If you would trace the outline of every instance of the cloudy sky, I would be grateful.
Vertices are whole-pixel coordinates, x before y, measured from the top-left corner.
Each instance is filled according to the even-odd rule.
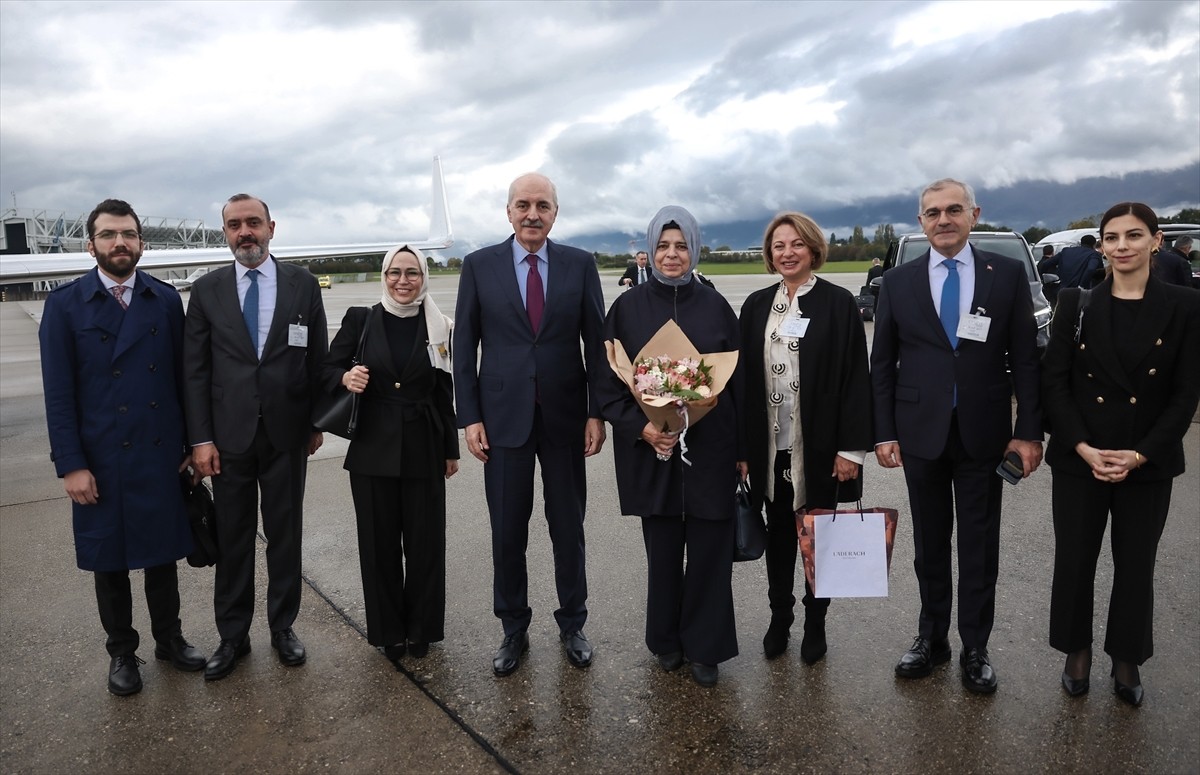
[[[276,242],[372,241],[424,236],[428,224],[430,159],[443,158],[458,254],[509,235],[503,204],[510,179],[525,170],[542,170],[558,184],[561,209],[553,237],[595,249],[626,249],[619,240],[640,233],[659,205],[683,204],[696,214],[709,238],[725,224],[764,223],[781,208],[813,212],[828,230],[913,218],[915,193],[926,181],[950,174],[979,187],[986,221],[1066,227],[1027,208],[989,212],[987,196],[1022,203],[1026,189],[1062,201],[1077,188],[1102,191],[1075,204],[1081,217],[1122,198],[1121,181],[1141,180],[1166,211],[1200,202],[1200,2],[1051,2],[966,0],[959,2],[178,2],[4,2],[0,2],[0,189],[3,205],[83,213],[108,195],[128,199],[143,216],[202,218],[215,227],[225,197],[244,190],[267,200],[277,222]]]

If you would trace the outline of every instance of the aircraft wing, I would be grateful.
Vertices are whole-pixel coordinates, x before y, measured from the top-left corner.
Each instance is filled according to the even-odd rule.
[[[428,238],[418,240],[397,239],[384,243],[351,243],[297,246],[271,245],[271,254],[280,260],[289,261],[376,254],[382,255],[398,244],[406,243],[423,250],[448,248],[454,244],[440,158],[433,157],[432,206]],[[44,254],[13,254],[0,256],[0,284],[71,278],[89,272],[95,265],[95,259],[86,252]],[[215,248],[145,250],[138,264],[138,269],[170,269],[220,265],[232,261],[232,254],[227,245]]]

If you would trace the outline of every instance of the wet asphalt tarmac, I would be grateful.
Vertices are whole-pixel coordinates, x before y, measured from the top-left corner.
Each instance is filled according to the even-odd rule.
[[[538,497],[530,534],[531,649],[516,674],[497,680],[490,663],[502,632],[491,611],[491,560],[481,464],[468,456],[448,487],[447,639],[398,672],[367,643],[352,507],[343,460],[346,442],[331,437],[309,464],[304,537],[305,591],[296,630],[309,649],[305,667],[284,668],[271,652],[263,608],[264,560],[259,546],[259,598],[250,654],[226,680],[210,683],[153,659],[148,620],[135,577],[135,624],[143,634],[143,692],[117,699],[104,689],[108,662],[90,575],[74,567],[68,502],[49,462],[36,340],[37,302],[0,304],[0,647],[0,772],[521,772],[525,773],[1046,772],[1200,773],[1200,426],[1193,423],[1186,440],[1188,472],[1177,479],[1156,573],[1155,657],[1141,671],[1148,697],[1140,710],[1121,704],[1113,694],[1101,645],[1112,571],[1106,545],[1097,579],[1097,651],[1090,694],[1071,700],[1058,685],[1063,658],[1046,644],[1053,547],[1047,467],[1005,494],[996,623],[989,650],[1001,684],[993,697],[974,696],[961,687],[956,659],[918,682],[895,679],[892,666],[915,634],[918,602],[903,474],[867,464],[865,504],[901,509],[888,598],[835,601],[828,616],[829,655],[811,668],[799,659],[800,620],[789,652],[768,663],[760,643],[769,620],[763,562],[739,563],[733,571],[740,656],[722,665],[719,686],[703,690],[684,670],[665,675],[643,644],[646,563],[637,518],[619,515],[610,445],[588,463],[589,637],[597,650],[593,666],[581,671],[567,664],[556,635],[551,551]],[[211,607],[212,571],[180,566],[184,634],[208,654],[218,643]],[[379,286],[346,284],[325,292],[332,335],[347,306],[374,303]],[[766,277],[714,277],[735,309]],[[444,312],[453,312],[456,278],[434,277],[433,292]],[[863,275],[827,275],[856,291]],[[603,277],[609,301],[619,292],[614,275]]]

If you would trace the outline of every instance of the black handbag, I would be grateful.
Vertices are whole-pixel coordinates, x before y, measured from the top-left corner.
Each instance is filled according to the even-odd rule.
[[[349,391],[343,385],[338,385],[333,392],[324,394],[318,401],[314,414],[313,425],[320,430],[329,432],[346,439],[353,439],[357,425],[360,394]],[[370,311],[363,321],[363,329],[361,333],[356,354],[351,363],[352,367],[361,363],[370,317]]]
[[[214,565],[219,559],[219,553],[216,530],[215,508],[211,493],[202,481],[193,485],[191,475],[184,471],[180,476],[180,483],[186,507],[193,540],[193,550],[186,558],[189,565],[193,567],[206,567]]]
[[[738,482],[735,499],[736,544],[734,558],[734,562],[757,560],[764,554],[767,537],[766,528],[761,510],[756,512],[752,509],[749,488],[746,479]]]

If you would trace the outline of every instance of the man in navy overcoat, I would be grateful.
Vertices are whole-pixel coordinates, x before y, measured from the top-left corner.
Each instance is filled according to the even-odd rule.
[[[98,606],[110,656],[108,689],[116,695],[132,695],[143,688],[136,655],[140,637],[132,623],[132,596],[128,570],[145,568],[145,587],[157,659],[169,660],[181,671],[202,669],[206,658],[186,641],[181,632],[176,561],[191,552],[192,542],[178,475],[191,460],[186,451],[180,374],[183,310],[179,294],[172,286],[135,269],[142,252],[141,225],[130,205],[112,198],[99,204],[87,219],[88,250],[97,260],[97,269],[52,291],[46,302],[39,331],[47,422],[53,462],[73,503],[73,524],[78,568],[94,572]]]

